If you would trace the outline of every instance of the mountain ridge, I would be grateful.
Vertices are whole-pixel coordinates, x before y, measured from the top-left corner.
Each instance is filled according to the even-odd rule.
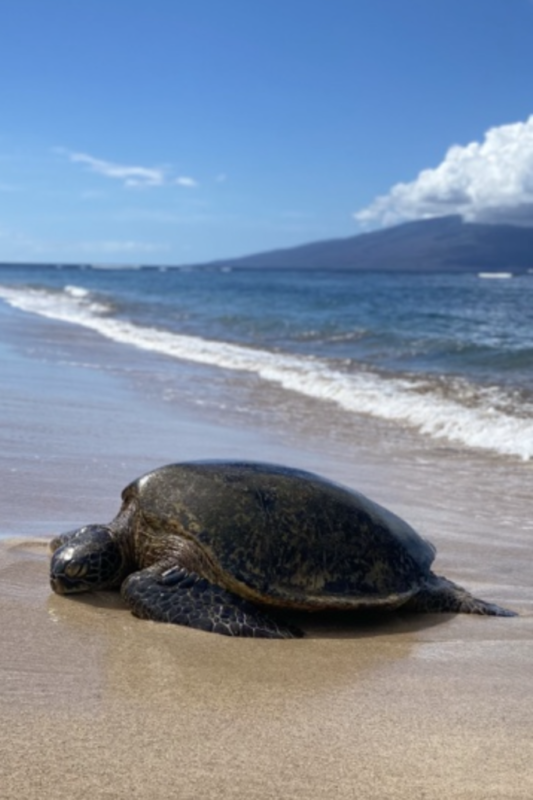
[[[326,240],[229,259],[219,259],[194,266],[250,268],[307,269],[335,269],[385,271],[525,271],[533,268],[533,228],[505,224],[467,223],[458,215],[404,223],[384,229],[342,238]]]

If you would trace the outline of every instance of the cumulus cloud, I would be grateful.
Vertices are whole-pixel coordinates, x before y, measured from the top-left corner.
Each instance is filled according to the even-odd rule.
[[[533,115],[526,121],[488,129],[482,142],[473,142],[464,146],[456,145],[451,147],[438,167],[423,170],[413,182],[395,184],[386,195],[379,196],[367,207],[354,214],[356,220],[364,225],[375,224],[390,225],[409,220],[459,214],[468,222],[504,222],[521,225],[533,225]]]
[[[191,177],[183,176],[175,178],[170,175],[168,168],[158,167],[148,167],[133,165],[124,165],[94,157],[86,153],[74,152],[59,149],[58,152],[66,155],[71,162],[85,165],[91,171],[109,178],[119,180],[127,187],[148,187],[161,186],[169,183],[189,188],[197,186],[197,181]]]

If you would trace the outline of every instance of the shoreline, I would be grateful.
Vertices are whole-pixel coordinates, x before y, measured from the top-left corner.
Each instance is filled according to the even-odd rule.
[[[268,315],[258,327],[258,339],[251,330],[233,331],[240,316],[226,315],[226,307],[210,303],[220,292],[224,298],[230,282],[230,302],[239,306],[239,293],[251,291],[251,285],[239,286],[225,276],[207,290],[205,285],[171,284],[159,284],[156,293],[177,292],[174,313],[166,303],[131,303],[131,293],[150,291],[145,275],[126,273],[120,288],[89,272],[79,286],[76,277],[48,270],[39,289],[30,283],[0,286],[0,296],[11,306],[58,322],[71,323],[99,334],[111,342],[149,352],[152,362],[166,366],[151,374],[166,399],[228,412],[237,404],[240,415],[255,419],[271,412],[273,401],[284,407],[287,398],[298,394],[298,408],[309,409],[312,419],[319,408],[326,412],[333,430],[338,417],[363,418],[378,430],[403,428],[430,438],[437,447],[442,442],[526,460],[533,456],[533,407],[527,336],[511,324],[508,344],[499,351],[487,340],[488,353],[478,339],[479,330],[471,330],[463,343],[449,341],[442,352],[433,337],[443,331],[427,332],[423,340],[403,341],[403,335],[393,336],[381,353],[379,327],[372,334],[374,323],[369,320],[359,329],[333,335],[330,331],[306,331],[305,314],[290,323],[286,340],[261,331],[262,324],[273,325]],[[420,348],[434,353],[427,363],[415,356]],[[280,290],[283,304],[288,302],[282,286],[266,285],[265,291]],[[382,287],[360,297],[364,307]],[[484,296],[485,312],[489,313],[495,298]],[[434,311],[428,317],[439,316],[430,296],[424,297]],[[258,293],[247,298],[257,307]],[[186,380],[176,384],[171,377],[178,375]],[[469,318],[468,305],[461,312]],[[453,316],[446,322],[454,328]],[[407,295],[415,287],[406,285]],[[494,358],[494,370],[487,365]],[[499,328],[495,338],[504,336]],[[343,286],[344,294],[353,288]]]
[[[533,534],[530,512],[531,465],[427,443],[399,431],[375,446],[375,427],[348,424],[333,441],[326,425],[289,396],[275,417],[239,421],[237,408],[217,422],[212,412],[158,399],[149,382],[154,360],[138,351],[98,340],[97,335],[73,327],[70,341],[63,325],[0,307],[1,354],[3,366],[2,419],[0,426],[0,718],[0,783],[5,800],[84,798],[280,798],[313,800],[324,797],[376,799],[528,800],[533,794],[532,748],[533,732],[533,593],[530,576]],[[274,642],[240,640],[134,619],[111,592],[77,599],[55,597],[48,588],[46,539],[59,531],[115,515],[122,486],[143,472],[173,460],[225,457],[280,461],[321,473],[360,490],[401,515],[438,547],[437,571],[485,598],[520,611],[515,619],[438,615],[393,615],[377,620],[310,620],[303,640]]]

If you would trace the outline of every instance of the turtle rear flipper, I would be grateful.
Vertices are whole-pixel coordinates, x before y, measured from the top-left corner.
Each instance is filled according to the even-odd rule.
[[[215,632],[231,636],[241,636],[261,638],[294,638],[302,635],[299,630],[279,623],[263,613],[252,604],[199,576],[180,567],[175,567],[158,574],[152,567],[133,573],[122,584],[121,593],[134,615],[141,618],[187,626],[210,632]]]
[[[485,601],[475,597],[462,587],[442,577],[431,574],[429,578],[425,580],[420,589],[406,604],[402,606],[402,610],[432,613],[469,613],[482,615],[501,616],[509,617],[516,616],[515,612]]]

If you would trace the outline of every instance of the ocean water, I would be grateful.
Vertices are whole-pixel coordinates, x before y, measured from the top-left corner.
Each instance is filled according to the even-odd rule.
[[[31,314],[40,315],[75,326],[89,328],[105,339],[166,357],[175,369],[197,364],[211,370],[220,387],[221,409],[232,391],[236,407],[246,401],[246,393],[239,394],[239,382],[253,381],[256,390],[272,388],[313,401],[324,419],[333,407],[353,416],[382,419],[430,439],[526,460],[533,458],[533,274],[492,278],[471,274],[407,274],[322,271],[267,271],[214,269],[106,269],[90,267],[29,266],[0,266],[0,301]],[[187,372],[189,391],[194,396],[194,374]],[[161,391],[171,395],[168,384],[161,380]],[[198,386],[197,402],[205,402]]]

